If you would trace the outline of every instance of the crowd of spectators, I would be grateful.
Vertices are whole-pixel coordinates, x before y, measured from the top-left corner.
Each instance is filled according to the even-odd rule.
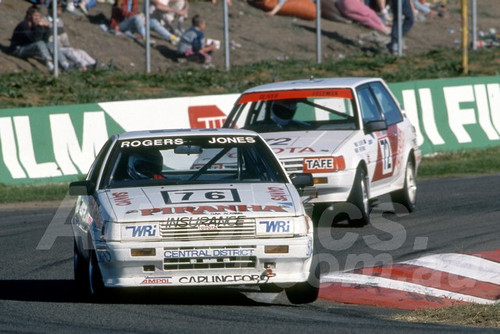
[[[59,9],[58,34],[59,47],[56,51],[50,41],[53,37],[51,26],[53,22],[50,9],[53,0],[24,0],[33,4],[28,9],[24,20],[17,25],[13,32],[9,51],[12,55],[22,58],[35,57],[45,64],[50,72],[54,70],[53,56],[57,54],[61,68],[68,71],[76,68],[83,71],[97,66],[99,62],[84,50],[71,46],[60,15],[62,10],[81,17],[89,16],[95,6],[100,3],[109,5],[109,18],[107,24],[100,24],[103,31],[119,36],[129,36],[144,46],[146,42],[146,12],[149,16],[150,30],[175,48],[178,59],[207,64],[211,63],[211,54],[217,50],[216,44],[208,44],[204,32],[207,23],[202,15],[196,14],[190,17],[188,0],[150,0],[148,8],[141,6],[138,0],[58,0]],[[328,0],[333,2],[344,17],[381,33],[388,38],[387,50],[395,54],[399,49],[398,31],[396,23],[399,0]],[[418,14],[424,18],[447,17],[446,9],[442,2],[435,5],[424,0],[402,0],[402,32],[404,36],[410,31]],[[288,0],[279,0],[275,8],[268,12],[268,16],[279,15],[281,8]],[[46,8],[47,16],[43,16],[41,8]],[[191,26],[186,30],[186,21],[191,22]],[[155,39],[149,38],[150,44],[156,44]]]
[[[36,58],[46,66],[49,72],[54,72],[54,56],[57,52],[58,65],[65,71],[76,69],[83,71],[93,68],[98,68],[100,63],[84,50],[70,45],[68,35],[65,31],[62,16],[63,10],[71,14],[82,17],[91,15],[92,9],[99,3],[106,3],[110,5],[109,19],[107,24],[100,24],[102,30],[115,35],[131,37],[142,45],[146,43],[146,12],[149,16],[150,30],[175,47],[177,58],[199,63],[208,64],[212,61],[210,54],[217,49],[214,45],[207,45],[204,32],[207,22],[198,13],[191,18],[192,26],[186,29],[185,24],[189,17],[189,9],[188,0],[150,0],[148,8],[139,4],[139,0],[58,0],[58,19],[56,23],[52,15],[52,0],[25,0],[32,4],[27,9],[24,20],[17,25],[13,31],[8,52],[19,58]],[[57,30],[58,48],[54,50],[53,24],[57,24]],[[151,38],[149,43],[156,44],[155,40]]]

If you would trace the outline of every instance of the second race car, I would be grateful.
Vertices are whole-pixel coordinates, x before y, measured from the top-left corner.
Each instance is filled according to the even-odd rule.
[[[315,204],[315,224],[325,209],[335,203],[351,203],[348,213],[352,224],[361,225],[369,223],[370,217],[371,201],[381,195],[390,194],[394,203],[402,205],[409,212],[414,210],[416,202],[416,177],[421,155],[417,142],[415,129],[382,79],[354,77],[298,80],[272,83],[252,88],[242,93],[226,120],[224,127],[249,129],[259,132],[270,145],[289,174],[302,172],[314,174],[314,185],[311,202]]]

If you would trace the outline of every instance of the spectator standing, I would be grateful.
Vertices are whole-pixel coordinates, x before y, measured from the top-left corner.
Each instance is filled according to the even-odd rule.
[[[189,61],[200,63],[211,63],[211,53],[216,50],[216,44],[205,45],[205,40],[204,31],[206,27],[206,21],[199,15],[197,14],[192,17],[192,26],[182,34],[178,45],[177,54],[180,58],[185,57]]]
[[[398,10],[399,0],[392,0],[391,7],[393,15],[393,23],[391,31],[391,41],[387,46],[390,52],[397,55],[399,49],[398,40],[398,25],[399,19]],[[411,0],[401,0],[402,7],[401,9],[403,17],[402,20],[402,36],[405,36],[411,29],[414,23],[414,11],[413,6]],[[403,39],[400,40],[403,42]]]
[[[388,35],[391,31],[390,28],[385,25],[374,10],[373,10],[364,3],[364,0],[337,0],[337,6],[342,15],[365,26],[370,28],[381,32]]]
[[[10,50],[13,55],[20,58],[40,57],[51,73],[54,69],[53,58],[52,57],[53,51],[53,46],[48,43],[50,32],[49,24],[47,20],[43,18],[40,11],[36,6],[31,6],[26,12],[24,20],[19,23],[14,30],[11,40]],[[58,49],[58,57],[60,65],[64,70],[68,70],[70,67],[66,57]]]

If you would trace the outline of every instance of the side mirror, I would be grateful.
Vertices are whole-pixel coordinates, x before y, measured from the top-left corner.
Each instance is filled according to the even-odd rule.
[[[387,124],[385,120],[381,120],[377,121],[371,121],[364,124],[365,133],[370,133],[378,131],[386,130],[387,128]]]
[[[83,195],[81,196],[91,195],[95,190],[95,186],[94,182],[86,180],[82,181],[79,181],[71,182],[69,186],[69,194],[74,196]]]
[[[289,176],[292,182],[292,184],[298,189],[303,188],[307,186],[313,186],[314,182],[312,174],[308,173],[294,173]]]

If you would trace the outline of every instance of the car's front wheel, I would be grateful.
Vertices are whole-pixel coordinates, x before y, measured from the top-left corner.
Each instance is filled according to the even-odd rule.
[[[315,301],[318,297],[319,292],[320,274],[320,269],[315,256],[313,259],[313,263],[311,266],[311,270],[307,281],[294,284],[294,285],[288,288],[285,288],[285,292],[287,297],[291,303],[296,304],[300,304],[311,303]]]
[[[99,268],[96,254],[94,250],[91,250],[90,255],[88,270],[88,280],[89,284],[88,287],[88,292],[92,298],[97,298],[102,297],[105,290],[105,286],[104,286],[102,277],[101,272]]]
[[[391,193],[391,197],[394,203],[398,203],[404,206],[409,212],[413,212],[415,210],[416,202],[416,193],[417,189],[415,173],[415,166],[414,161],[410,159],[406,164],[404,185],[402,189],[395,191]]]
[[[88,262],[80,252],[78,249],[76,238],[74,244],[74,277],[77,290],[80,293],[86,289],[88,285]]]
[[[359,167],[357,171],[352,189],[348,199],[348,202],[352,203],[359,211],[354,213],[350,213],[350,221],[351,225],[356,226],[362,226],[366,225],[370,223],[370,213],[369,188],[369,183],[367,174],[363,168]]]

